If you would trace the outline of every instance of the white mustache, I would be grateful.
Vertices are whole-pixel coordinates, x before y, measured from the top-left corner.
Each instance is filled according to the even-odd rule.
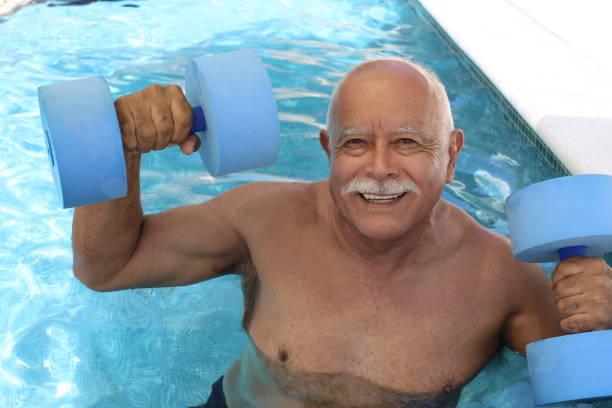
[[[417,185],[410,179],[395,180],[391,179],[382,181],[374,179],[359,179],[355,178],[350,181],[343,189],[341,193],[343,196],[352,193],[361,193],[377,195],[395,195],[412,192],[419,196],[422,192]]]

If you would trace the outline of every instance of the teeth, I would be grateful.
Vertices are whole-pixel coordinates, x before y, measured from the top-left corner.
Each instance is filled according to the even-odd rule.
[[[376,200],[389,201],[400,197],[403,194],[391,195],[376,195],[372,194],[362,193],[363,197],[368,200]]]

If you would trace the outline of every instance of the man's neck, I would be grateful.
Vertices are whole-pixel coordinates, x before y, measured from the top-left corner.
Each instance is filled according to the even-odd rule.
[[[363,235],[342,215],[336,206],[332,203],[333,227],[339,246],[351,256],[360,258],[373,264],[378,271],[387,271],[391,272],[401,267],[402,269],[415,267],[425,264],[441,253],[440,242],[441,227],[447,212],[447,205],[441,198],[434,206],[429,213],[401,235],[387,240],[376,239]]]

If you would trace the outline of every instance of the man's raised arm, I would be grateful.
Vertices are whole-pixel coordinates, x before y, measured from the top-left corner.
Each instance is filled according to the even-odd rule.
[[[148,286],[177,286],[202,281],[230,271],[248,257],[246,245],[236,227],[237,222],[231,215],[237,213],[233,207],[240,202],[235,197],[239,192],[227,194],[203,204],[178,208],[157,214],[144,215],[140,199],[140,154],[178,144],[186,155],[198,149],[199,141],[195,135],[188,135],[191,124],[191,110],[180,88],[175,86],[152,86],[139,92],[119,98],[115,103],[123,140],[128,178],[128,195],[124,198],[76,208],[73,224],[74,275],[92,290],[107,291]]]

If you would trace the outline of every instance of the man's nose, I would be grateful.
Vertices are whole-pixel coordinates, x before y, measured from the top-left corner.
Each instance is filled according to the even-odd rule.
[[[371,152],[370,159],[366,171],[368,177],[379,179],[383,179],[396,176],[398,175],[398,170],[393,160],[392,150],[386,141],[381,140],[377,140]]]

